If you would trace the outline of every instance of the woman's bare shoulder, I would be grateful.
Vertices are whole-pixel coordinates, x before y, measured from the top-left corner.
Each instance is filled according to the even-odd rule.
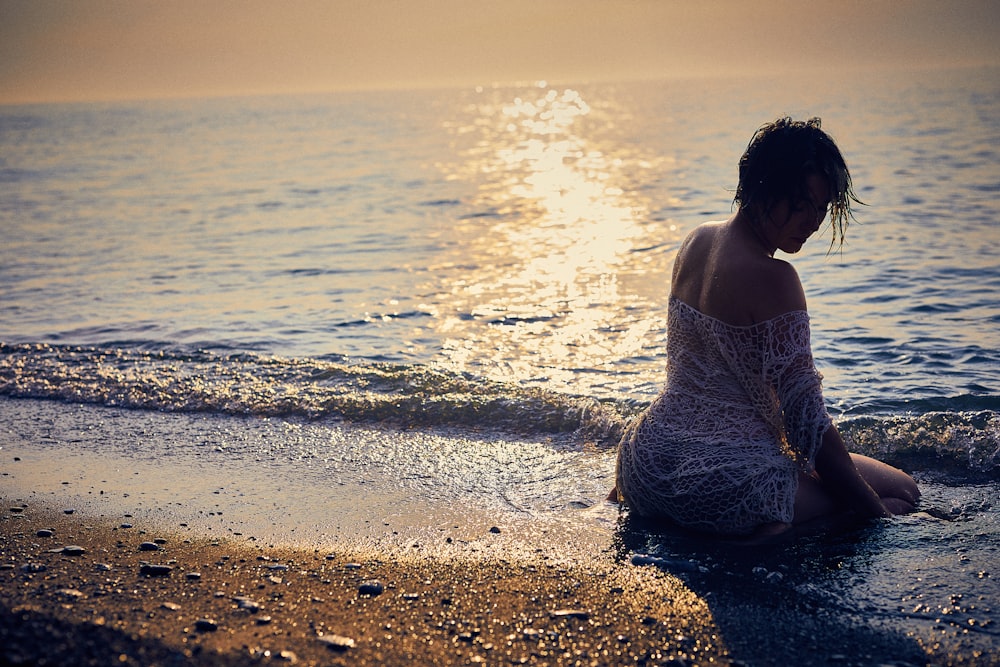
[[[806,298],[797,272],[791,264],[782,260],[773,258],[760,262],[753,274],[753,279],[747,282],[748,290],[747,297],[753,301],[752,309],[756,319],[767,320],[789,312],[807,309]]]

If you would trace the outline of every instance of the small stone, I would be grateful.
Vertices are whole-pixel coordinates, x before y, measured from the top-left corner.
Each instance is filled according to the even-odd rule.
[[[195,623],[195,629],[199,632],[215,632],[218,628],[218,624],[213,620],[205,618],[200,618]]]
[[[134,525],[130,523],[122,523],[119,528],[126,529],[131,529]]]
[[[51,529],[41,529],[37,531],[36,536],[42,538],[48,538],[54,536],[54,531]]]
[[[154,538],[153,542],[158,545],[162,545],[167,543],[167,540],[164,538]]]
[[[580,609],[568,609],[561,609],[550,612],[550,616],[553,618],[574,618],[582,620],[587,620],[591,617],[588,611]]]
[[[355,647],[356,643],[354,639],[345,636],[337,635],[325,635],[318,638],[318,640],[332,650],[343,652]]]
[[[56,594],[70,601],[74,601],[81,598],[85,597],[84,593],[78,590],[74,589],[60,589],[56,591]]]
[[[273,571],[286,571],[289,569],[287,565],[283,564],[272,564],[267,566],[267,569]]]
[[[266,625],[271,623],[272,617],[268,615],[264,615],[256,617],[255,621],[257,625]]]
[[[182,608],[179,604],[171,602],[164,602],[160,605],[162,609],[170,611],[178,611]]]
[[[275,657],[277,659],[294,665],[297,661],[297,657],[295,653],[289,650],[281,650]]]
[[[114,568],[110,564],[104,563],[99,563],[95,564],[95,571],[110,571]]]
[[[63,510],[64,514],[70,515],[75,513],[75,509],[73,508],[68,508]]]
[[[13,564],[9,563],[2,563],[4,564],[0,564],[0,571],[4,571],[13,570],[15,566]]]
[[[348,563],[344,565],[344,568],[350,570],[357,570],[362,568],[362,565],[360,563],[356,563],[352,562],[353,563]]]
[[[378,596],[384,592],[384,586],[379,580],[369,580],[361,583],[358,589],[359,594],[365,596]]]
[[[242,596],[233,597],[233,602],[235,602],[238,609],[244,610],[253,613],[257,613],[261,609],[260,604],[250,598]]]
[[[277,585],[282,583],[284,579],[280,578],[282,577],[274,576],[273,575],[268,577],[268,581],[269,581],[273,584]]]
[[[186,579],[192,581],[197,581],[201,579],[202,575],[198,572],[188,572],[184,575]]]
[[[147,541],[140,544],[138,548],[139,551],[155,551],[160,550],[160,546],[154,542]]]
[[[69,545],[62,547],[61,551],[64,555],[73,556],[78,556],[83,554],[87,552],[83,547],[76,545]]]
[[[27,563],[22,565],[20,569],[26,573],[38,573],[43,572],[47,570],[47,566],[45,564],[37,563]]]
[[[18,514],[23,513],[24,509],[23,507],[19,507],[15,506],[16,507],[10,507],[9,510],[12,513]]]
[[[173,567],[168,565],[162,565],[145,563],[140,566],[139,574],[145,576],[166,576],[171,574]]]
[[[494,534],[501,534],[501,530],[498,526],[494,526],[490,528],[490,532]]]

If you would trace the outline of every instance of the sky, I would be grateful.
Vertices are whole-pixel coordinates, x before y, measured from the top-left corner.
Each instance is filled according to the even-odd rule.
[[[445,86],[540,81],[575,83],[590,81],[815,72],[817,76],[868,69],[1000,65],[1000,1],[987,0],[161,0],[0,0],[0,104],[81,100],[104,100]]]

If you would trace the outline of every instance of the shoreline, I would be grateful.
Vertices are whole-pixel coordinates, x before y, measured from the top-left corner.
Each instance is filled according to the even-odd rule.
[[[503,551],[475,560],[238,544],[230,540],[165,532],[139,521],[129,523],[5,498],[0,526],[4,547],[0,573],[2,661],[14,665],[54,663],[69,660],[78,665],[125,664],[217,665],[259,663],[314,665],[473,664],[732,664],[706,603],[676,578],[655,568],[639,568],[594,561],[578,565],[508,559]],[[144,542],[159,548],[144,552]]]

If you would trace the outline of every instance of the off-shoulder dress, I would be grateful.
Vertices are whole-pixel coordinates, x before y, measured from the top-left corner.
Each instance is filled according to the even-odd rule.
[[[668,304],[667,381],[662,393],[627,429],[619,446],[616,474],[617,487],[626,504],[641,516],[666,519],[689,528],[725,534],[744,534],[765,523],[792,521],[799,471],[812,472],[824,433],[832,422],[823,402],[820,374],[816,371],[811,350],[808,312],[796,310],[750,326],[735,326],[708,316],[673,296]]]

